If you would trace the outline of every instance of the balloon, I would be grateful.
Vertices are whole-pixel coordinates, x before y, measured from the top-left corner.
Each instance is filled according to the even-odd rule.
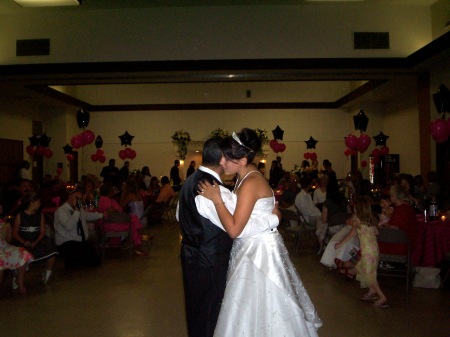
[[[98,156],[96,154],[92,154],[91,156],[91,160],[95,162],[98,161]]]
[[[77,149],[83,146],[83,142],[81,137],[79,136],[81,135],[76,135],[71,138],[71,145],[76,149]]]
[[[433,100],[436,108],[439,113],[450,112],[450,92],[448,88],[443,84],[442,83],[439,87],[439,88],[437,93],[433,94]]]
[[[356,149],[351,149],[351,155],[355,156],[356,155],[357,155],[358,150]]]
[[[102,157],[103,155],[104,157],[105,152],[104,154],[104,150],[100,149],[97,149],[96,153],[95,153],[98,158]]]
[[[436,119],[431,122],[430,127],[431,134],[433,138],[437,143],[441,143],[445,142],[448,138],[450,133],[447,126],[447,122],[443,119]]]
[[[49,142],[50,144],[51,137],[48,137],[45,132],[39,137],[39,145],[41,145],[43,147],[49,147]]]
[[[130,155],[129,156],[130,159],[135,159],[135,158],[137,154],[135,150],[132,150]]]
[[[64,154],[72,153],[73,147],[68,144],[67,144],[63,147],[64,151]]]
[[[45,154],[44,153],[44,147],[42,146],[38,146],[36,150],[36,154],[41,155]]]
[[[312,136],[306,141],[305,142],[307,145],[307,149],[315,149],[316,143],[319,141],[315,140]]]
[[[29,137],[30,145],[34,147],[37,147],[39,144],[39,140],[37,136],[35,135],[31,136],[33,137]]]
[[[131,154],[132,156],[132,151],[134,151],[130,148],[125,148],[124,150],[125,156],[126,158],[130,158]]]
[[[106,157],[104,156],[102,156],[98,158],[98,161],[103,164],[106,160]]]
[[[304,158],[307,160],[310,159],[310,153],[309,152],[305,152],[304,154]]]
[[[121,141],[121,145],[132,145],[131,143],[134,136],[131,135],[126,131],[123,135],[119,136],[119,137]]]
[[[378,135],[373,137],[375,139],[376,145],[377,146],[382,146],[386,145],[386,142],[389,137],[389,136],[383,134],[383,132],[380,132]]]
[[[99,134],[95,140],[95,145],[97,149],[101,148],[103,144],[103,140],[101,136]]]
[[[350,148],[346,148],[344,152],[345,156],[349,157],[347,156],[351,155],[352,151]]]
[[[373,155],[371,156],[378,157],[380,154],[380,150],[376,148],[374,149],[373,149],[371,154]]]
[[[345,139],[345,143],[347,147],[351,149],[355,149],[357,148],[357,144],[358,140],[355,135],[349,134]]]
[[[119,157],[123,160],[125,160],[127,158],[126,154],[124,150],[120,150],[119,153]]]
[[[366,131],[369,119],[368,118],[365,114],[363,110],[360,110],[358,114],[357,115],[353,117],[355,130],[360,130],[365,132]]]
[[[317,154],[315,152],[311,152],[313,153],[310,153],[310,159],[313,161],[317,160]]]
[[[286,149],[286,145],[282,143],[280,143],[279,146],[279,152],[284,152]]]
[[[90,144],[94,141],[95,137],[95,133],[90,130],[86,130],[82,133],[82,137],[85,145]]]
[[[358,150],[362,153],[366,151],[370,145],[371,141],[370,137],[367,135],[366,134],[362,134],[357,140],[357,146]]]
[[[367,166],[367,161],[366,160],[362,160],[361,163],[361,167],[364,168]]]
[[[57,174],[60,175],[61,175],[63,170],[61,169],[63,168],[58,168],[56,171]]]
[[[277,126],[273,131],[272,129],[273,136],[275,140],[283,140],[283,136],[284,132],[277,124]]]
[[[381,155],[385,155],[389,154],[389,147],[385,146],[383,146],[380,150],[379,154]]]
[[[69,161],[73,161],[74,157],[73,154],[70,153],[66,155],[66,159]]]
[[[31,145],[28,145],[26,148],[26,152],[31,156],[33,156],[35,154],[36,150],[36,148]]]
[[[76,118],[79,128],[83,128],[87,127],[89,123],[90,115],[88,111],[82,108],[77,112],[77,114]]]
[[[43,154],[47,159],[52,157],[53,153],[53,152],[50,148],[46,148],[43,150]]]
[[[278,152],[277,150],[278,146],[278,142],[275,140],[271,140],[269,144],[269,145],[273,150],[274,152]]]

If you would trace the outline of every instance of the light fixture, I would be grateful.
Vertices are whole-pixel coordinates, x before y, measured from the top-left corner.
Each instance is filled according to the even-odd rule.
[[[82,0],[14,0],[16,3],[23,7],[40,7],[59,6],[79,6],[81,1]]]

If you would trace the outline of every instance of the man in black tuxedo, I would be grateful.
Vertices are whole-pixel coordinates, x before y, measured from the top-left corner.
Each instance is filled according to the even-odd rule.
[[[203,150],[202,165],[184,183],[180,192],[177,213],[182,235],[181,258],[185,298],[186,317],[189,337],[212,337],[215,329],[226,284],[226,277],[231,248],[233,241],[223,229],[213,203],[197,193],[198,189],[198,182],[206,180],[213,184],[213,180],[222,185],[220,176],[223,172],[220,162],[223,154],[220,147],[222,139],[216,137],[206,141]],[[273,228],[278,225],[279,219],[277,215],[273,215],[250,220],[244,231],[256,234],[268,228]],[[222,186],[219,186],[226,206],[233,214],[235,206],[231,204],[230,191]]]

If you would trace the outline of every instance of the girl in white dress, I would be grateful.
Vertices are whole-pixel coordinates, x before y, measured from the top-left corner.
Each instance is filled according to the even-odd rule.
[[[248,237],[237,238],[251,217],[271,214],[275,204],[273,192],[266,180],[251,163],[262,144],[254,131],[244,128],[241,133],[225,139],[221,164],[226,174],[237,174],[237,179],[233,195],[236,200],[236,210],[232,216],[223,203],[219,189],[207,182],[199,184],[199,193],[213,201],[221,221],[229,236],[234,239],[227,279],[227,286],[214,336],[219,337],[253,336],[260,337],[303,336],[308,337],[317,336],[317,330],[322,323],[289,257],[281,236],[276,229],[268,228],[265,232]]]

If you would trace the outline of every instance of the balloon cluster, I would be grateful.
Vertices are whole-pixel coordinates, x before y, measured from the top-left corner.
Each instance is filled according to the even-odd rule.
[[[91,155],[91,160],[95,162],[97,162],[104,163],[106,160],[105,152],[101,148],[103,144],[103,140],[101,136],[99,134],[95,140],[95,145],[97,149],[95,153]]]
[[[93,142],[95,138],[95,133],[90,130],[86,130],[81,133],[76,135],[71,138],[71,145],[76,149],[80,148]]]
[[[286,145],[283,143],[281,143],[274,139],[270,141],[269,145],[272,149],[273,151],[277,153],[280,152],[284,152],[286,149]]]
[[[132,139],[135,137],[133,136],[126,131],[123,135],[119,136],[121,143],[122,147],[124,144],[125,148],[119,151],[119,156],[122,160],[129,159],[134,159],[136,156],[136,151],[126,146],[131,146]]]
[[[317,154],[314,152],[306,152],[304,153],[304,157],[306,160],[310,160],[309,159],[313,161],[317,160]]]
[[[436,108],[439,113],[443,113],[443,117],[440,119],[436,119],[431,122],[430,127],[430,131],[433,138],[437,143],[443,143],[447,141],[450,136],[450,118],[445,122],[445,113],[450,111],[450,92],[448,88],[443,84],[441,84],[438,91],[433,96],[434,103]]]
[[[389,137],[389,136],[383,134],[381,131],[378,135],[373,137],[376,143],[377,147],[373,150],[371,154],[373,157],[374,164],[376,164],[380,163],[380,156],[384,156],[388,154],[389,154],[390,149],[386,146],[386,142]]]
[[[311,136],[309,136],[311,137],[307,140],[305,142],[307,146],[307,150],[310,149],[315,149],[315,147],[318,141],[316,140]],[[307,161],[309,159],[313,161],[317,160],[317,154],[314,152],[308,152],[308,151],[304,153],[304,157]]]
[[[354,136],[356,135],[349,134],[345,139],[345,144],[347,147],[343,153],[347,156],[352,155],[356,155],[359,150],[360,153],[364,153],[369,147],[371,143],[371,141],[370,137],[366,134],[362,134],[358,137]]]
[[[31,137],[29,137],[30,143],[26,148],[26,152],[31,156],[37,155],[39,156],[43,156],[48,159],[48,158],[52,157],[53,153],[52,149],[49,146],[49,145],[51,138],[46,135],[46,133],[44,133],[39,137],[38,138],[35,134]]]

